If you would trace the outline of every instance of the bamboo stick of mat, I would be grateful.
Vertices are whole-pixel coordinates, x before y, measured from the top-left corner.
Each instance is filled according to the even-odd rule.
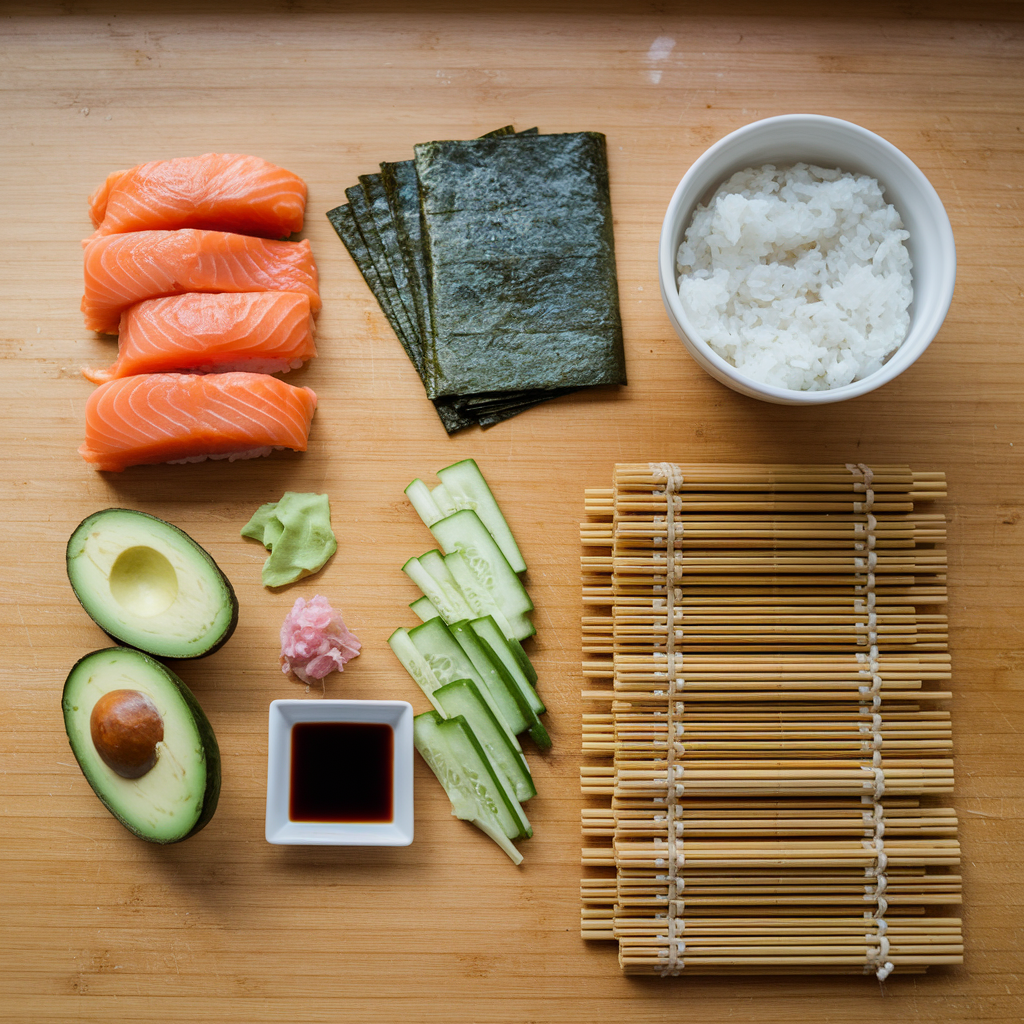
[[[941,706],[952,678],[945,617],[946,529],[942,514],[920,506],[946,496],[944,475],[901,466],[831,465],[808,466],[688,465],[652,463],[615,466],[612,487],[587,490],[581,529],[585,698],[594,709],[583,716],[584,837],[581,932],[588,939],[616,941],[622,970],[633,974],[857,972],[884,978],[893,971],[914,973],[963,958],[960,920],[934,913],[961,900],[956,813],[942,802],[953,786],[950,716]]]

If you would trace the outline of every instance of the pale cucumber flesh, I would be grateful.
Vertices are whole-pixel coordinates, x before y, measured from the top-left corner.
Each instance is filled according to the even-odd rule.
[[[459,511],[433,524],[431,531],[446,554],[456,550],[463,556],[469,569],[482,585],[492,593],[497,604],[509,618],[533,611],[533,604],[525,588],[477,514],[469,509]]]
[[[439,618],[434,618],[408,631],[409,638],[441,685],[461,679],[471,679],[477,684],[492,710],[508,727],[513,736],[525,730],[529,724],[515,695],[487,662],[481,651],[467,642],[465,646]],[[475,663],[464,647],[468,645],[474,650]],[[476,666],[477,661],[484,670],[483,676]]]
[[[443,721],[437,712],[429,712],[414,718],[414,744],[440,782],[451,802],[453,814],[463,820],[471,821],[498,843],[514,863],[521,864],[522,856],[510,840],[519,836],[519,828],[505,795],[482,751],[462,717]]]
[[[512,569],[517,573],[525,571],[526,565],[519,548],[494,496],[475,461],[469,458],[438,471],[437,475],[456,508],[474,510],[491,534]]]
[[[512,794],[520,803],[529,799],[537,793],[522,751],[515,748],[506,729],[493,714],[480,693],[476,684],[469,680],[460,680],[442,687],[437,693],[445,718],[464,717],[486,754],[500,781],[508,785]],[[524,822],[528,834],[532,834],[529,824]]]

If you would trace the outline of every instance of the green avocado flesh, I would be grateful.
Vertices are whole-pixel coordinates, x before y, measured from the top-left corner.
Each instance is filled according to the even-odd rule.
[[[62,702],[65,726],[71,748],[89,784],[109,811],[132,833],[147,841],[162,844],[178,842],[201,830],[215,813],[220,787],[220,757],[215,735],[200,705],[182,680],[164,666],[139,651],[115,646],[86,655],[73,667],[65,683]],[[157,744],[155,765],[138,778],[124,778],[107,765],[93,743],[90,720],[95,706],[102,696],[115,690],[134,690],[147,696],[155,706],[163,723],[163,739]]]
[[[230,583],[207,552],[179,528],[145,513],[124,509],[106,509],[87,517],[72,534],[67,547],[67,571],[71,586],[85,610],[109,636],[119,642],[157,656],[181,659],[197,658],[214,652],[230,637],[237,623],[238,603]]]

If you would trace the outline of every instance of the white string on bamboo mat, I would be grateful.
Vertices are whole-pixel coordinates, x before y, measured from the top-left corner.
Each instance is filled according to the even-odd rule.
[[[865,917],[875,927],[865,935],[867,946],[865,973],[875,973],[879,981],[887,978],[894,966],[888,959],[890,945],[885,915],[889,904],[885,895],[887,887],[887,856],[884,843],[885,821],[882,800],[885,789],[885,778],[881,755],[883,743],[881,704],[881,679],[879,662],[875,572],[877,564],[876,537],[877,520],[872,511],[874,502],[873,471],[864,464],[847,463],[846,467],[854,477],[854,492],[864,497],[853,502],[854,515],[864,515],[864,522],[855,523],[854,563],[865,583],[855,586],[855,612],[865,619],[857,622],[860,642],[867,647],[867,653],[859,652],[860,674],[870,680],[858,688],[863,699],[861,712],[870,717],[870,724],[865,723],[861,729],[868,737],[862,742],[863,749],[871,754],[871,765],[862,766],[873,777],[864,784],[872,793],[861,798],[872,809],[864,811],[865,829],[864,848],[874,852],[874,864],[865,868],[864,900],[875,904],[875,912],[865,911]]]
[[[658,877],[667,883],[666,934],[657,936],[666,942],[667,949],[659,951],[659,957],[665,961],[660,972],[662,977],[677,976],[684,967],[685,941],[682,935],[686,921],[679,913],[684,880],[678,876],[685,856],[680,847],[684,821],[677,818],[677,802],[683,791],[683,765],[676,762],[677,745],[683,730],[682,722],[676,717],[683,715],[684,703],[675,699],[681,692],[684,681],[679,676],[676,652],[675,605],[675,577],[677,534],[683,531],[675,516],[675,494],[684,481],[679,466],[669,463],[650,463],[649,469],[654,480],[665,480],[665,491],[655,490],[654,494],[666,496],[666,556],[665,585],[667,694],[666,737],[666,811],[667,875]]]

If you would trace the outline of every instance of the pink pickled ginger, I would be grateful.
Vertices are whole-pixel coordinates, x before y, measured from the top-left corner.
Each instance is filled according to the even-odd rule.
[[[280,627],[282,672],[293,675],[308,684],[315,680],[321,680],[334,670],[342,671],[345,664],[360,653],[361,644],[355,635],[347,629],[340,615],[335,612],[324,597],[316,595],[308,603],[300,596]]]

